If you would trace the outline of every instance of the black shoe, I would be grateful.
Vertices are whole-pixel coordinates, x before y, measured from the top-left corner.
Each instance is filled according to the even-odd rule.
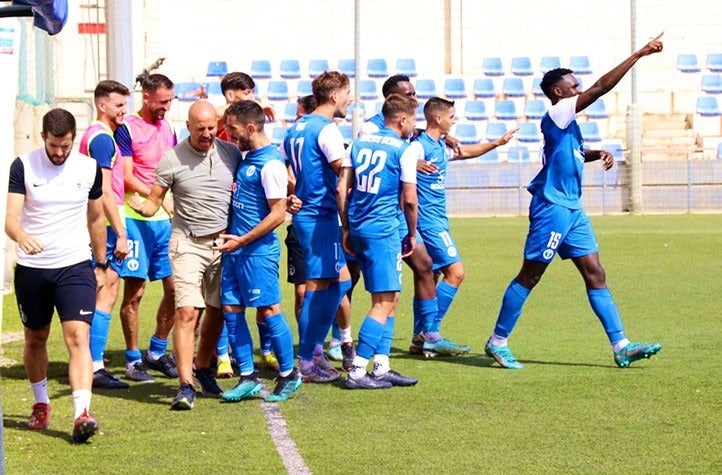
[[[171,410],[189,410],[193,408],[195,397],[196,392],[192,385],[186,384],[180,386],[175,397],[172,402],[171,406]]]
[[[418,379],[404,376],[393,370],[389,370],[388,372],[382,375],[378,375],[371,374],[370,377],[377,381],[384,381],[389,383],[395,386],[412,386],[418,384]]]
[[[93,381],[92,386],[93,388],[110,389],[125,389],[130,388],[128,384],[122,381],[116,376],[107,371],[104,367],[93,373]]]
[[[341,343],[342,359],[342,367],[345,371],[350,372],[353,367],[353,362],[356,354],[355,353],[353,342]]]
[[[211,395],[218,396],[224,392],[217,383],[215,376],[215,371],[209,368],[205,368],[201,369],[196,369],[194,374],[199,383],[202,393],[206,395]]]
[[[147,368],[163,373],[166,376],[170,378],[178,378],[178,373],[176,363],[171,355],[166,353],[156,360],[151,360],[148,356],[147,351],[143,356],[143,362]]]
[[[386,389],[392,387],[392,383],[382,380],[378,380],[367,374],[360,378],[354,378],[349,374],[346,379],[345,386],[348,389]]]

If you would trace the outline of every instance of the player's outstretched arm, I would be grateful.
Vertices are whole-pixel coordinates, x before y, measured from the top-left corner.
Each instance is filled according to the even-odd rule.
[[[612,154],[605,150],[585,150],[584,154],[585,156],[585,162],[590,162],[600,160],[603,162],[603,166],[604,170],[608,170],[613,167],[615,161]]]
[[[480,156],[500,146],[507,144],[518,130],[517,128],[508,132],[503,136],[496,140],[483,143],[460,146],[459,154],[451,160],[462,160]]]

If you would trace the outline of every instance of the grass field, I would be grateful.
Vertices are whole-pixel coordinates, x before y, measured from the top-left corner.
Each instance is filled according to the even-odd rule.
[[[280,405],[289,431],[311,472],[319,474],[345,473],[722,473],[722,297],[722,222],[719,215],[593,217],[608,278],[631,339],[663,343],[661,354],[625,369],[616,369],[605,335],[589,307],[581,279],[571,263],[556,261],[531,295],[510,344],[526,368],[521,371],[501,370],[483,355],[483,345],[493,326],[502,293],[519,266],[527,222],[524,218],[455,219],[451,224],[464,258],[467,277],[442,329],[452,340],[473,345],[469,356],[428,361],[405,354],[411,330],[411,273],[406,269],[391,366],[421,379],[417,387],[368,392],[343,390],[340,386],[304,385],[293,399]],[[282,473],[285,467],[271,440],[259,399],[224,405],[213,399],[199,398],[193,411],[177,413],[168,410],[177,382],[159,377],[150,385],[133,384],[128,391],[97,391],[91,407],[101,422],[101,433],[88,445],[69,444],[72,411],[66,372],[66,355],[56,319],[51,337],[49,387],[53,408],[52,430],[38,434],[24,428],[33,399],[21,363],[1,369],[7,473],[23,473]],[[146,348],[160,288],[153,284],[143,304],[142,345]],[[123,342],[116,311],[108,353],[115,373],[122,373]],[[5,297],[3,333],[22,331],[12,295]],[[354,335],[370,301],[360,287],[354,301]],[[3,345],[4,357],[21,362],[22,340]],[[286,316],[292,318],[291,285],[283,285]],[[220,384],[230,388],[236,381],[225,380]]]

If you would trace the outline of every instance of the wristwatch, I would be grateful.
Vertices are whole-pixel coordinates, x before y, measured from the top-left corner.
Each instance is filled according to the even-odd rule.
[[[95,267],[103,270],[107,270],[109,267],[109,262],[107,261],[103,262],[96,262]]]

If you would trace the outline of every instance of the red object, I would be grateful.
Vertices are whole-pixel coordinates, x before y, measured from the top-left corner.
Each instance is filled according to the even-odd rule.
[[[83,34],[106,34],[106,25],[103,23],[78,23],[78,33]]]

